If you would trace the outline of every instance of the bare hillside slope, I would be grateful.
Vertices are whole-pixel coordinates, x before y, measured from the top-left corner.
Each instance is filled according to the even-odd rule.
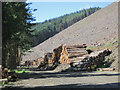
[[[45,53],[50,52],[52,52],[53,49],[61,45],[62,44],[78,44],[87,43],[85,44],[90,45],[92,43],[96,43],[94,42],[102,40],[106,38],[108,39],[111,38],[110,34],[111,35],[116,33],[116,37],[117,39],[118,27],[118,3],[116,2],[117,3],[112,3],[112,4],[98,11],[84,19],[78,22],[64,30],[52,37],[40,44],[32,49],[34,51],[31,53],[27,53],[30,55],[23,56],[23,60],[27,60],[29,59],[31,60],[36,59],[40,57],[43,57]]]

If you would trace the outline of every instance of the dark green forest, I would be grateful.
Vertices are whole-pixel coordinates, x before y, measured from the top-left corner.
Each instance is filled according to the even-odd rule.
[[[35,27],[34,25],[33,28],[35,31],[33,33],[35,36],[32,38],[33,46],[35,46],[46,40],[51,37],[63,30],[70,26],[71,25],[81,20],[95,12],[100,9],[102,8],[99,7],[95,7],[93,8],[85,9],[75,12],[68,14],[55,18],[47,20],[43,21],[45,22],[40,23],[36,23]]]

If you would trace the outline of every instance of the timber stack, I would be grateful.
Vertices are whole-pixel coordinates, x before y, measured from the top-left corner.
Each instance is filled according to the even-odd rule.
[[[92,53],[88,55],[83,55],[82,57],[78,57],[82,59],[79,59],[77,57],[77,60],[74,60],[71,64],[72,68],[73,66],[75,70],[96,70],[97,68],[102,66],[105,62],[105,56],[107,56],[111,54],[112,52],[112,51],[108,49],[104,49],[104,50],[92,52]]]
[[[44,59],[44,61],[48,64],[52,63],[52,54],[54,53],[46,53]]]
[[[53,50],[53,54],[52,52],[51,55],[46,54],[45,58],[44,58],[45,60],[51,62],[47,64],[53,63],[53,65],[66,64],[71,65],[72,68],[78,71],[79,70],[93,70],[103,65],[104,64],[105,56],[106,56],[110,55],[112,51],[108,49],[106,49],[99,51],[93,51],[89,49],[90,50],[86,50],[86,46],[87,48],[86,44],[78,45],[70,45],[64,44],[62,45],[57,48]]]
[[[86,47],[87,47],[86,44],[80,45],[68,45],[64,44],[60,46],[59,47],[54,49],[52,53],[46,53],[44,57],[44,64],[39,66],[39,68],[43,67],[48,69],[51,68],[49,69],[54,69],[54,68],[58,66],[56,65],[62,64],[66,64],[70,65],[71,62],[75,60],[76,57],[78,57],[88,54],[88,50],[87,52]]]
[[[9,72],[8,73],[8,68],[4,68],[2,71],[2,79],[0,81],[4,81],[6,84],[10,81],[11,82],[17,81],[18,77],[17,73],[15,71]]]
[[[71,69],[69,70],[93,70],[97,69],[97,68],[102,66],[105,62],[105,56],[107,56],[111,54],[112,52],[111,50],[107,49],[106,49],[99,51],[93,51],[89,49],[89,50],[87,49],[86,51],[86,46],[87,48],[86,44],[78,45],[72,45],[64,44],[60,46],[59,47],[54,49],[52,53],[47,53],[44,58],[44,63],[39,66],[39,68],[45,67],[44,68],[44,70],[52,70],[61,65],[61,64],[68,65],[69,68],[69,64]],[[57,69],[59,69],[58,67]],[[63,68],[63,65],[62,66]]]
[[[52,70],[56,68],[56,66],[57,65],[53,64],[52,59],[53,53],[46,53],[44,57],[44,61],[38,66],[39,70]]]
[[[62,45],[59,47],[53,50],[52,61],[54,63],[66,64],[64,63],[69,64],[78,57],[80,57],[89,53],[87,52],[86,47],[87,47],[86,44],[80,45],[69,45],[63,44],[65,45]]]

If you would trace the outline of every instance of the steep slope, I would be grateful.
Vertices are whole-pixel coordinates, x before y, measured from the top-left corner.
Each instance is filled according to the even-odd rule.
[[[34,51],[30,53],[26,53],[30,55],[23,56],[23,60],[31,60],[36,59],[40,57],[43,57],[45,53],[50,52],[52,52],[53,49],[61,45],[62,44],[77,44],[86,43],[87,45],[91,45],[91,43],[99,42],[100,41],[105,39],[108,40],[110,39],[112,34],[115,34],[115,38],[119,38],[117,37],[118,29],[118,3],[116,2],[98,11],[84,19],[78,22],[71,26],[59,33],[45,41],[32,49]]]
[[[58,17],[51,19],[43,21],[45,22],[38,23],[31,28],[35,30],[35,31],[31,33],[35,35],[35,36],[31,38],[31,41],[33,41],[33,47],[38,45],[51,37],[60,32],[68,27],[81,20],[95,12],[99,10],[100,9],[102,8],[97,7],[93,7],[95,8],[92,8],[80,10],[76,12],[68,14]]]

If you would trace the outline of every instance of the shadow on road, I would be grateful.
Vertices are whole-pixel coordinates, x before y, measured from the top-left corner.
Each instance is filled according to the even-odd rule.
[[[33,73],[35,72],[31,73],[21,74],[19,76],[20,79],[27,79],[32,78],[36,79],[45,78],[55,78],[68,77],[84,77],[97,76],[119,76],[120,74],[116,73],[117,74],[111,74],[113,73],[109,74],[111,73],[107,74],[105,74],[95,73],[97,74],[93,73],[89,73],[75,72],[58,72],[46,73],[48,72],[40,73]]]
[[[110,83],[106,84],[94,85],[82,85],[78,83],[79,84],[71,84],[63,85],[49,86],[43,86],[31,88],[29,87],[7,87],[1,90],[38,90],[45,89],[43,90],[47,89],[47,90],[51,88],[56,90],[57,88],[57,90],[62,88],[62,89],[66,88],[64,89],[72,89],[70,88],[77,89],[81,89],[79,88],[86,90],[90,90],[88,89],[93,90],[100,90],[98,89],[105,90],[118,90],[120,87],[119,88],[120,83]]]

